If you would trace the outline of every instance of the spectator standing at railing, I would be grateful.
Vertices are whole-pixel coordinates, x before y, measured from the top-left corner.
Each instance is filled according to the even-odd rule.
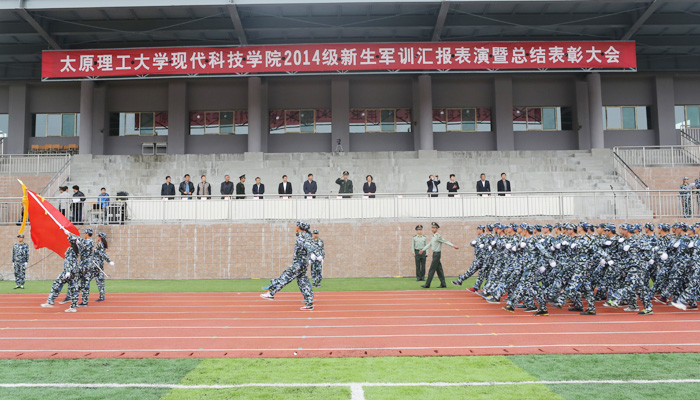
[[[511,192],[511,186],[510,181],[506,179],[506,173],[502,173],[501,176],[501,180],[498,181],[497,186],[498,196],[505,196],[506,194]]]
[[[337,193],[344,194],[353,193],[353,185],[352,180],[348,179],[349,175],[349,171],[344,171],[341,178],[339,178],[334,182],[339,185],[339,192]],[[351,198],[351,196],[341,196],[344,198]]]
[[[110,198],[108,193],[106,192],[106,188],[102,187],[104,188],[101,188],[101,192],[98,196],[98,204],[99,208],[103,211],[104,218],[106,219],[108,214],[108,210],[110,202]]]
[[[477,193],[481,196],[488,196],[491,191],[490,184],[490,182],[484,177],[486,177],[484,173],[483,172],[480,176],[480,180],[476,182],[476,189]]]
[[[374,194],[373,196],[372,194],[376,193],[376,185],[373,181],[373,177],[371,175],[367,175],[366,177],[366,181],[363,186],[363,192],[367,194],[371,194],[367,197],[371,198],[375,198]]]
[[[74,194],[73,192],[72,207],[72,222],[79,224],[83,223],[82,222],[83,204],[86,200],[85,196],[80,190],[79,185],[75,185],[72,187]]]
[[[691,195],[692,186],[689,183],[689,178],[684,176],[683,181],[680,187],[679,195],[680,195],[683,217],[687,218],[691,218],[692,214]]]
[[[244,183],[246,179],[245,173],[244,175],[239,176],[239,181],[236,186],[236,195],[237,193],[236,199],[245,199],[245,187]]]
[[[161,192],[161,196],[165,197],[169,200],[173,200],[175,195],[175,190],[174,186],[171,182],[171,178],[170,176],[166,176],[166,182],[162,184]]]
[[[190,180],[190,175],[185,173],[184,177],[184,181],[180,183],[179,187],[179,191],[181,195],[182,196],[186,196],[188,200],[193,198],[191,196],[194,191],[194,185]]]
[[[60,193],[58,197],[59,197],[59,210],[64,216],[69,217],[67,213],[70,207],[70,194],[67,192],[68,188],[67,186],[63,186],[59,187],[59,189]]]
[[[292,185],[287,180],[287,175],[283,175],[282,180],[278,187],[278,194],[283,195],[291,195],[293,192]],[[284,197],[288,197],[286,196],[281,196]]]
[[[220,192],[221,196],[222,194],[222,199],[229,197],[233,194],[234,186],[233,182],[230,181],[230,177],[229,175],[225,175],[225,180],[221,183]]]
[[[438,191],[439,191],[438,187],[441,182],[438,176],[436,175],[430,175],[427,184],[428,193],[430,193],[430,197],[438,197]]]
[[[307,177],[307,181],[305,181],[303,187],[303,191],[305,195],[310,195],[314,198],[317,191],[317,185],[316,181],[313,180],[314,176],[310,173]]]
[[[260,199],[264,199],[262,195],[265,193],[265,185],[261,183],[261,179],[260,177],[256,177],[255,179],[255,183],[252,190],[254,196],[256,196]]]
[[[198,184],[197,189],[197,196],[201,199],[211,199],[210,194],[211,196],[211,186],[206,180],[206,176],[202,174],[201,178],[201,182]]]
[[[459,184],[456,180],[455,174],[450,174],[450,181],[447,182],[446,187],[448,192],[451,193],[456,193],[460,188]],[[448,194],[448,197],[454,197],[454,194]]]

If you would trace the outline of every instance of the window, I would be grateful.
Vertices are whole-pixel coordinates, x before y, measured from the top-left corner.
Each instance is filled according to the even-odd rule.
[[[327,109],[318,110],[308,109],[296,109],[292,110],[274,110],[270,111],[269,120],[269,130],[271,134],[298,133],[331,133],[331,111]]]
[[[191,112],[189,117],[190,135],[217,135],[248,134],[248,111],[198,111],[196,112]]]
[[[696,128],[700,128],[700,105],[682,105],[680,106],[675,106],[675,113],[676,129]]]
[[[411,116],[410,109],[399,109],[390,108],[386,109],[350,109],[350,133],[394,132],[411,132]]]
[[[34,137],[74,137],[79,135],[79,113],[54,113],[50,114],[34,114]]]
[[[571,108],[567,107],[517,107],[513,109],[513,127],[514,131],[563,131],[572,130],[573,121]]]
[[[433,109],[433,117],[432,119],[434,132],[473,132],[477,131],[484,132],[491,132],[491,112],[489,108],[447,108],[445,109]]]
[[[607,106],[603,108],[603,117],[604,125],[606,130],[644,130],[649,129],[650,122],[649,119],[650,114],[648,108],[650,107],[642,106]]]
[[[110,113],[110,136],[168,136],[168,112],[123,112],[121,113]]]
[[[4,138],[7,137],[9,126],[9,115],[7,114],[0,114],[0,138]]]

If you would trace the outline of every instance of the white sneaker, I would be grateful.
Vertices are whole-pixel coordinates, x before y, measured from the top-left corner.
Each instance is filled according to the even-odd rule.
[[[307,305],[302,307],[301,306],[300,310],[305,311],[312,311],[314,310],[314,306],[312,304],[311,306]]]
[[[637,307],[627,307],[623,310],[629,312],[638,312],[639,310],[639,308]]]
[[[687,309],[687,306],[679,301],[675,301],[670,304],[675,307],[684,311],[688,310]]]
[[[42,302],[41,307],[47,308],[51,308],[55,306],[53,304],[43,303]]]
[[[71,308],[66,309],[64,312],[70,313],[74,313],[77,312],[77,308],[69,307]]]
[[[270,300],[274,300],[274,296],[272,295],[268,292],[265,293],[261,294],[260,293],[260,297],[264,299]]]

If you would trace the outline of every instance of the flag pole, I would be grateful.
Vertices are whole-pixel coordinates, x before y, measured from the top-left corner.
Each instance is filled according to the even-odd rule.
[[[45,208],[43,204],[42,205],[43,200],[38,199],[34,193],[26,190],[26,187],[21,180],[17,179],[22,185],[24,189],[26,194],[31,194],[32,196],[49,217],[55,222],[58,227],[64,230],[67,229],[57,221],[55,217]],[[28,213],[28,210],[25,210],[25,220]]]

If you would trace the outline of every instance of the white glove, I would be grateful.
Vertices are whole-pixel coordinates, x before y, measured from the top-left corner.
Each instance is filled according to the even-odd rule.
[[[648,261],[649,265],[653,265],[654,263],[654,261],[655,260],[651,259]]]
[[[691,241],[688,246],[688,248],[694,248],[695,246],[695,242],[693,241]]]
[[[630,246],[629,245],[625,245],[623,248],[624,251],[627,252],[630,250]]]
[[[556,243],[555,247],[557,250],[561,249],[561,245],[560,243]]]
[[[612,241],[608,240],[604,242],[605,247],[606,246],[608,246],[612,245]]]
[[[476,240],[473,240],[471,243],[472,246],[476,246],[476,242],[477,244]]]
[[[491,251],[493,249],[492,246],[488,246],[488,250]]]
[[[552,262],[551,260],[549,264],[552,268],[556,267],[557,264],[556,261],[552,260]]]
[[[479,247],[481,249],[485,248],[484,247],[484,244],[480,244]]]
[[[555,249],[555,247],[554,246],[550,246],[550,251],[554,251]]]
[[[676,241],[673,246],[674,248],[678,248],[680,245],[681,244],[680,241]]]
[[[319,261],[321,261],[325,258],[322,256],[318,256],[317,259]]]
[[[510,243],[507,243],[505,247],[507,249],[511,249],[511,247],[512,247]]]
[[[520,248],[524,248],[526,247],[526,243],[525,242],[521,242],[520,244]]]
[[[607,265],[606,264],[606,263],[605,259],[603,259],[601,258],[600,262],[599,262],[601,266]]]
[[[571,246],[572,249],[575,249],[577,246],[576,242],[575,244],[574,242]]]
[[[66,273],[66,276],[65,274],[66,279],[70,279],[71,275],[70,273]]]
[[[568,246],[570,244],[566,241],[564,241],[560,244],[564,246]]]
[[[668,254],[664,252],[665,253],[662,253],[660,257],[662,261],[666,261],[668,258]]]
[[[544,273],[546,271],[546,267],[542,266],[541,265],[538,269],[540,273]]]
[[[26,261],[24,264],[25,269],[27,267],[28,265],[28,264]]]
[[[64,234],[69,235],[70,235],[70,232],[64,227],[62,227],[62,229],[64,233]]]
[[[491,246],[494,246],[496,243],[495,239],[494,241],[491,241]]]
[[[608,266],[612,266],[614,265],[614,261],[610,260],[607,262]]]
[[[619,238],[618,241],[618,243],[623,243],[625,239],[623,238]]]
[[[110,266],[114,266],[115,265],[113,261],[110,261],[109,264]]]
[[[312,254],[310,257],[311,260],[314,261],[317,259],[315,254]]]

